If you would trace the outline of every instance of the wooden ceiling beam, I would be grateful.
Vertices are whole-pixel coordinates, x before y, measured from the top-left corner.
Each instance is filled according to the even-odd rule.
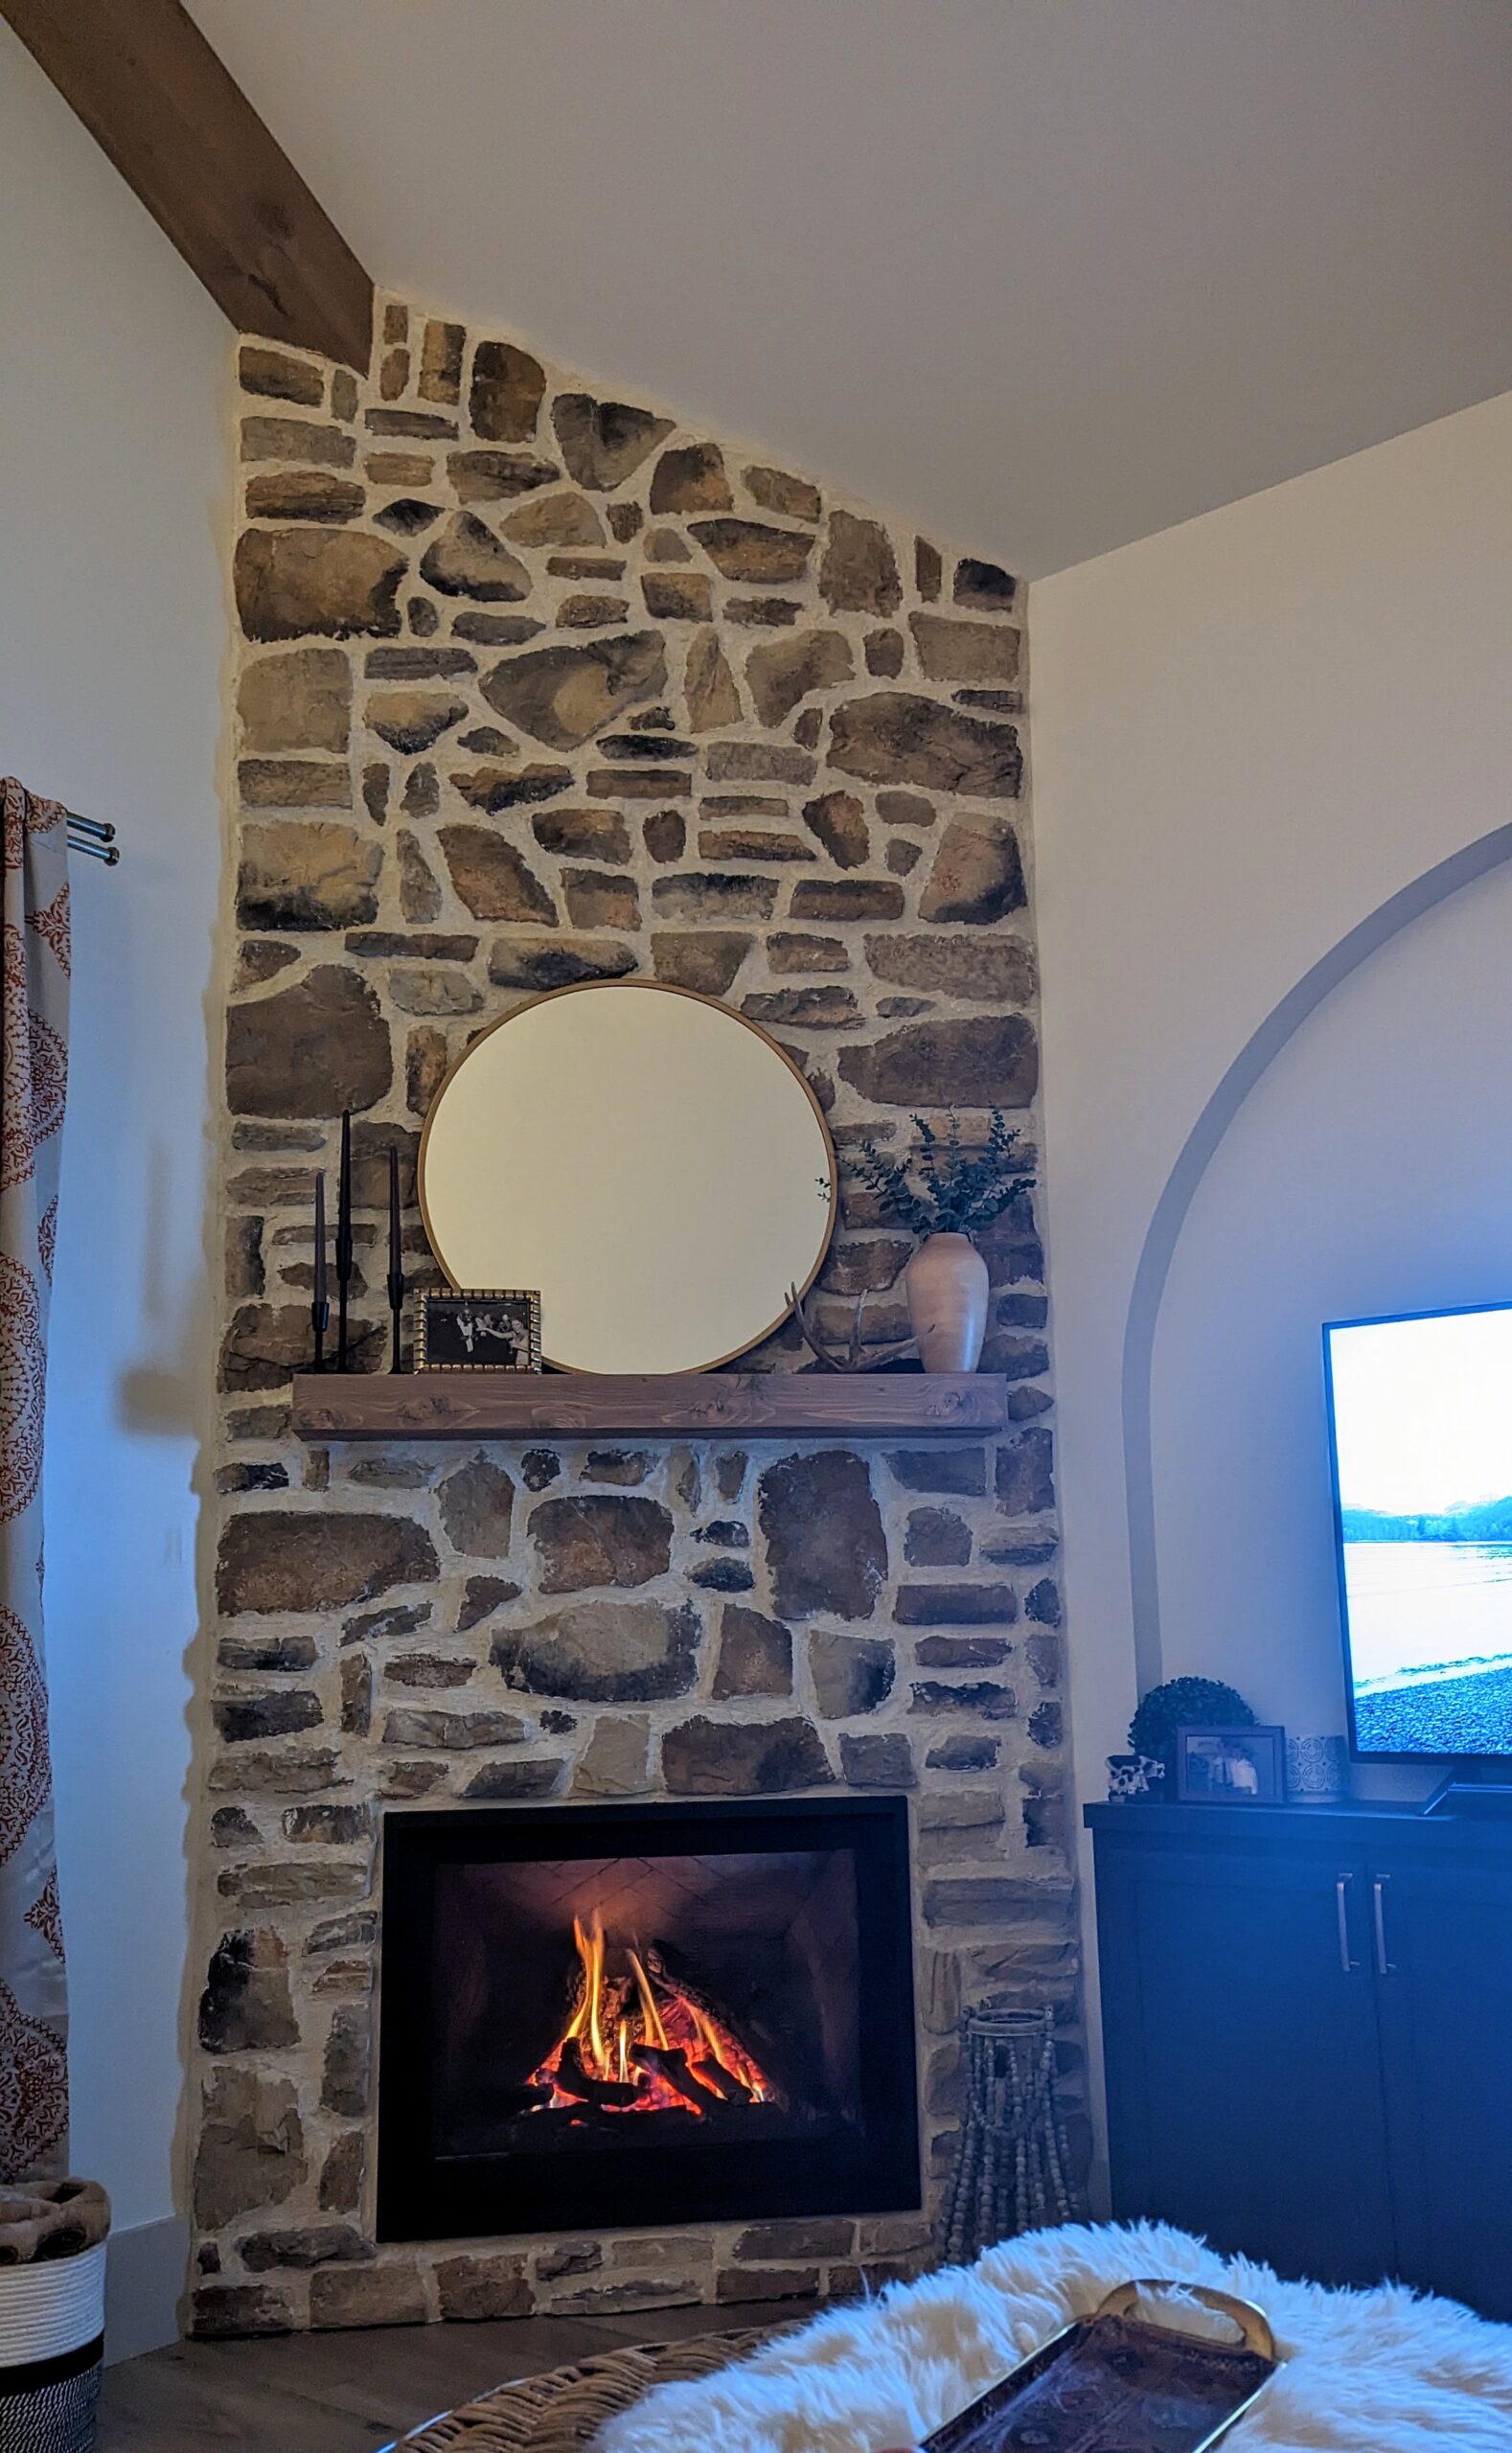
[[[371,278],[178,0],[0,0],[3,14],[238,330],[309,350],[365,370],[371,350],[373,285]]]

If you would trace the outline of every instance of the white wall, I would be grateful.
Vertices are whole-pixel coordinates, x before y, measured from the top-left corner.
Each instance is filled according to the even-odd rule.
[[[46,1468],[48,1645],[62,1892],[72,1987],[73,2165],[109,2187],[126,2264],[131,2233],[172,2215],[185,1930],[186,1651],[195,1633],[196,1459],[212,1374],[205,1239],[210,1068],[206,1003],[220,866],[217,767],[226,619],[220,545],[227,473],[222,410],[231,337],[218,311],[7,28],[0,27],[0,768],[120,829],[125,857],[116,871],[75,860],[72,1058],[54,1304]],[[142,2235],[170,2314],[177,2235]]]
[[[1431,900],[1414,883],[1512,819],[1512,395],[1474,409],[1034,586],[1030,613],[1037,879],[1042,964],[1048,1215],[1074,1730],[1081,1795],[1103,1793],[1102,1756],[1120,1746],[1135,1696],[1135,1636],[1148,1675],[1195,1666],[1249,1673],[1258,1706],[1324,1713],[1335,1639],[1316,1518],[1275,1517],[1308,1472],[1259,1469],[1256,1445],[1282,1436],[1302,1452],[1316,1429],[1287,1337],[1245,1334],[1232,1372],[1212,1370],[1202,1341],[1217,1298],[1232,1293],[1244,1200],[1275,1204],[1271,1248],[1263,1215],[1246,1232],[1271,1330],[1350,1307],[1349,1281],[1373,1302],[1385,1274],[1379,1183],[1350,1139],[1324,1130],[1365,1009],[1336,990],[1268,1085],[1264,1070],[1294,1021],[1367,945],[1380,906]],[[1417,1203],[1398,1274],[1449,1298],[1495,1267],[1487,1238],[1504,1161],[1478,1178],[1473,1228],[1434,1214],[1439,1101],[1407,1092],[1402,1116],[1403,1201]],[[1424,1089],[1422,974],[1411,1004],[1362,979],[1382,1074]],[[1291,1614],[1287,1676],[1263,1686],[1253,1674],[1267,1640],[1257,1607],[1228,1608],[1241,1573]],[[1201,1444],[1250,1470],[1226,1479],[1222,1535],[1189,1547]],[[1308,1246],[1293,1295],[1283,1300],[1285,1237],[1297,1231],[1282,1158],[1318,1220],[1339,1220],[1337,1249]],[[1471,1044],[1488,1113],[1502,1113],[1505,1061],[1492,1027]],[[1243,1147],[1203,1188],[1203,1166],[1237,1113]],[[1329,1671],[1303,1677],[1300,1662],[1326,1626]],[[1158,1438],[1151,1447],[1145,1355],[1154,1347]],[[1175,1237],[1171,1288],[1160,1302],[1163,1251]],[[1464,981],[1467,1002],[1486,984],[1484,961]],[[1221,1591],[1213,1549],[1232,1560]]]

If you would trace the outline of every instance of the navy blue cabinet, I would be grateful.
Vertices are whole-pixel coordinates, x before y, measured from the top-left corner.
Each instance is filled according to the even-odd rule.
[[[1124,1806],[1087,1809],[1094,1837],[1101,1988],[1114,2215],[1166,2218],[1293,2274],[1335,2283],[1368,2283],[1389,2274],[1508,2320],[1512,2305],[1512,1826],[1431,1821],[1388,1810]]]

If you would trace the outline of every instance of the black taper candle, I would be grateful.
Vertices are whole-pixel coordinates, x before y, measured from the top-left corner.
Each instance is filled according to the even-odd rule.
[[[391,1317],[391,1373],[401,1371],[401,1339],[402,1308],[405,1288],[401,1253],[399,1156],[397,1147],[391,1146],[389,1152],[389,1249],[387,1289]]]
[[[337,1370],[345,1373],[349,1361],[349,1290],[353,1270],[351,1121],[350,1111],[342,1114],[338,1192],[338,1213],[335,1243],[335,1264],[338,1293],[337,1303]]]
[[[324,1370],[324,1342],[330,1318],[330,1307],[327,1289],[327,1236],[324,1176],[322,1171],[316,1178],[314,1193],[314,1244],[311,1316],[314,1345],[313,1354],[313,1368],[317,1373]]]

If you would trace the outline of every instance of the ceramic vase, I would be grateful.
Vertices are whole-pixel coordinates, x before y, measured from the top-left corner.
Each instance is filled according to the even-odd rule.
[[[951,1231],[929,1235],[907,1262],[903,1275],[909,1318],[926,1372],[972,1372],[977,1367],[987,1322],[989,1277],[986,1264],[967,1235]]]

